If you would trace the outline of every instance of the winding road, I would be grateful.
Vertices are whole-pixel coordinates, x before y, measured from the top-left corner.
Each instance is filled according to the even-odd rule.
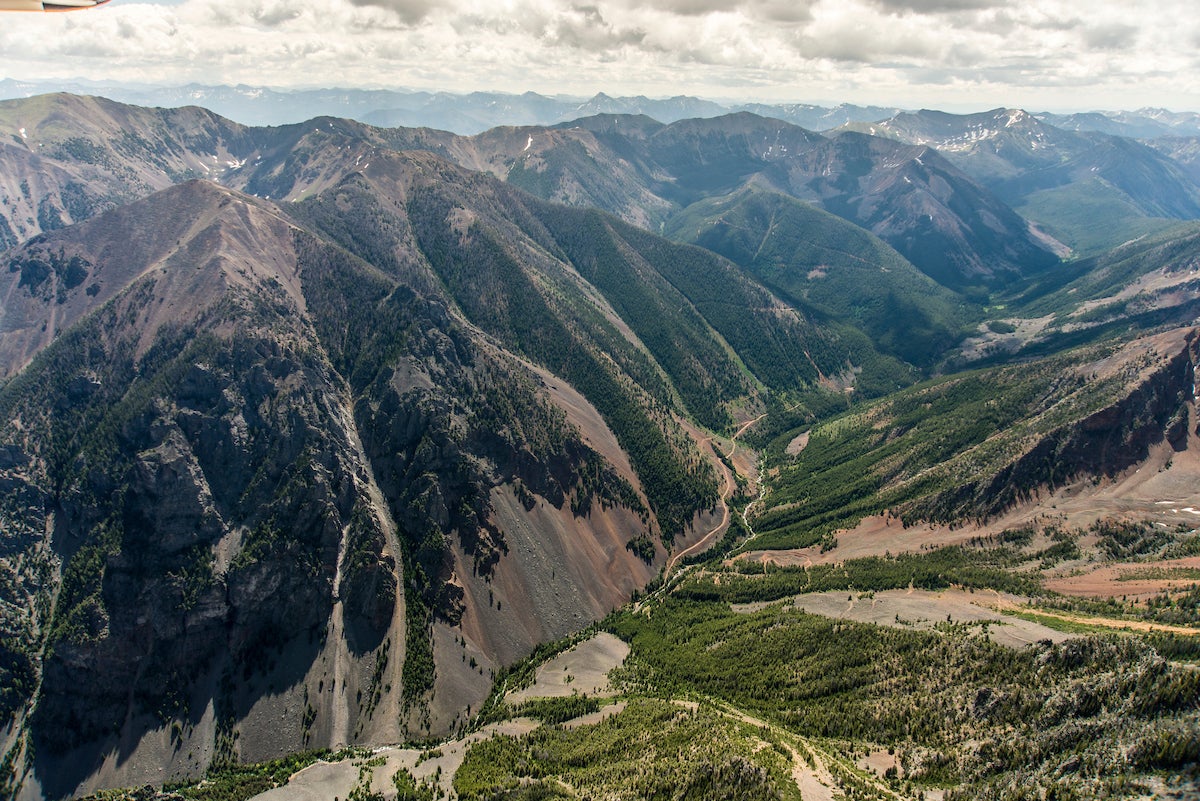
[[[689,423],[683,423],[683,427],[702,449],[707,447],[724,478],[724,485],[720,497],[722,512],[721,521],[696,542],[671,556],[667,563],[664,575],[669,578],[673,570],[681,559],[710,547],[727,528],[730,520],[730,508],[728,502],[737,488],[737,479],[727,462],[731,460],[737,448],[737,440],[751,427],[766,417],[765,413],[742,424],[731,439],[729,451],[722,456],[718,452],[714,444],[712,435],[705,435],[697,428]],[[744,514],[742,522],[746,522]],[[761,474],[759,485],[761,489]]]

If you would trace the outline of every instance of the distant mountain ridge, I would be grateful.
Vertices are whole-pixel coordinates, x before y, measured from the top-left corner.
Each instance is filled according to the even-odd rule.
[[[743,110],[774,117],[814,130],[825,130],[850,122],[882,119],[898,112],[897,108],[843,104],[831,108],[807,104],[725,103],[686,96],[668,98],[614,97],[601,92],[591,97],[546,96],[533,92],[514,94],[499,92],[450,93],[413,90],[363,90],[355,89],[281,90],[248,86],[211,86],[196,84],[171,87],[80,81],[19,81],[5,78],[0,81],[0,98],[14,99],[55,92],[103,96],[132,105],[173,108],[197,104],[245,125],[274,126],[298,123],[319,116],[343,117],[382,127],[429,127],[470,136],[498,126],[548,125],[597,114],[644,114],[665,123],[696,117],[713,117]]]
[[[1057,261],[1052,243],[1006,205],[932,149],[854,133],[826,137],[782,121],[742,112],[717,118],[685,120],[665,126],[647,119],[602,115],[558,126],[545,137],[536,129],[505,134],[505,128],[486,133],[471,141],[477,152],[500,151],[498,140],[507,136],[502,158],[491,157],[483,167],[542,197],[566,203],[601,207],[652,229],[675,212],[701,200],[734,192],[751,183],[815,204],[874,233],[940,283],[959,289],[993,283],[1048,267]]]
[[[1066,130],[1091,131],[1148,140],[1169,136],[1200,136],[1200,112],[1174,112],[1160,108],[1142,108],[1131,111],[1100,111],[1069,114],[1037,113],[1038,118],[1052,125]]]
[[[963,116],[930,110],[906,112],[873,124],[851,124],[848,128],[933,148],[1014,207],[1079,248],[1108,247],[1143,232],[1134,226],[1139,219],[1194,219],[1200,216],[1200,186],[1183,161],[1176,161],[1157,140],[1153,147],[1125,136],[1057,127],[1021,109],[999,109]],[[1077,215],[1080,205],[1089,207],[1087,215]]]

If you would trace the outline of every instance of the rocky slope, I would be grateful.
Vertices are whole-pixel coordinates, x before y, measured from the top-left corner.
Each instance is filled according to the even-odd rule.
[[[1175,452],[1184,451],[1191,435],[1200,433],[1195,414],[1195,371],[1200,359],[1200,329],[1176,329],[1164,334],[1136,341],[1095,361],[1079,363],[1020,425],[973,450],[955,458],[946,469],[960,476],[957,485],[903,507],[902,516],[938,521],[995,516],[1043,492],[1050,492],[1082,479],[1112,479],[1148,460],[1153,447],[1163,445]]]
[[[530,217],[515,224],[487,201],[445,206],[420,176],[441,187],[468,177],[449,164],[426,155],[377,166],[370,192],[316,199],[301,223],[266,201],[195,181],[38,239],[7,255],[4,354],[2,477],[5,491],[3,644],[5,751],[29,798],[193,773],[230,758],[259,759],[304,747],[401,739],[447,731],[483,700],[497,668],[607,612],[653,576],[671,539],[687,537],[695,516],[716,500],[713,479],[673,420],[689,394],[675,388],[699,366],[658,366],[654,352]],[[413,236],[368,262],[329,241],[334,208],[351,197],[392,208]],[[642,392],[624,369],[657,376],[660,399]],[[720,339],[697,315],[681,331]],[[477,187],[508,201],[512,191],[487,180]],[[623,344],[601,358],[599,332]],[[537,306],[560,293],[569,307]],[[541,231],[541,253],[522,225]],[[568,313],[591,313],[563,328]],[[502,301],[485,286],[513,292]],[[346,232],[362,221],[348,214]]]
[[[0,172],[0,248],[10,247],[32,236],[90,218],[100,212],[143,197],[188,178],[214,176],[237,167],[252,149],[246,129],[203,109],[146,109],[97,98],[68,95],[46,95],[23,100],[0,102],[0,162],[6,166]]]

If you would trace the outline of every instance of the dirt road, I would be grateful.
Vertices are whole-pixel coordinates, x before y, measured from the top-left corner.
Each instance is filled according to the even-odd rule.
[[[722,512],[721,521],[696,542],[671,556],[666,565],[665,574],[668,578],[681,559],[693,554],[702,552],[713,544],[728,528],[731,513],[728,502],[737,488],[737,479],[733,471],[729,466],[737,448],[737,441],[747,430],[765,417],[765,413],[742,424],[731,439],[728,452],[722,455],[718,451],[711,435],[704,434],[701,430],[689,422],[680,420],[682,426],[693,439],[702,451],[707,450],[712,458],[712,462],[723,475],[723,487],[720,497]]]

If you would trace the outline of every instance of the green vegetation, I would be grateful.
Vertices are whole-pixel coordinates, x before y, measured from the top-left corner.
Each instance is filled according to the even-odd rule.
[[[790,755],[780,746],[777,751],[758,729],[729,719],[708,705],[691,709],[660,700],[632,700],[623,711],[594,725],[570,729],[546,726],[520,738],[498,736],[473,746],[454,780],[454,789],[462,799],[513,799],[602,797],[620,799],[751,801],[774,799],[800,800],[800,793],[788,774]]]
[[[1121,374],[1090,380],[1077,366],[1109,354],[1111,349],[1095,348],[1017,366],[963,373],[911,387],[813,426],[805,449],[793,458],[782,451],[797,430],[774,438],[767,453],[781,470],[754,522],[754,548],[803,547],[820,541],[834,530],[855,525],[864,516],[889,511],[897,526],[922,519],[951,523],[968,519],[983,520],[1002,512],[1041,486],[1056,487],[1082,474],[1110,475],[1140,459],[1145,445],[1106,451],[1098,463],[1095,443],[1073,426],[1089,415],[1119,400],[1130,379],[1144,364],[1130,364]],[[1172,390],[1153,386],[1145,392],[1152,400],[1133,401],[1123,420],[1129,420],[1132,441],[1146,443],[1170,424],[1169,416],[1179,414]]]
[[[640,535],[627,541],[626,548],[647,564],[651,564],[655,555],[655,547],[653,541],[648,537],[644,535]]]
[[[1041,190],[1028,195],[1016,210],[1081,255],[1087,256],[1108,250],[1130,240],[1179,225],[1179,220],[1148,217],[1121,192],[1101,179],[1095,178],[1052,189]]]
[[[406,638],[405,659],[402,671],[402,697],[406,705],[417,703],[433,689],[435,668],[431,627],[433,616],[413,584],[406,584]]]
[[[512,709],[512,715],[532,718],[547,724],[557,724],[599,711],[601,707],[598,699],[584,695],[573,694],[566,696],[531,699]]]
[[[1101,520],[1089,529],[1096,534],[1098,546],[1107,557],[1114,560],[1124,560],[1154,553],[1160,551],[1167,545],[1173,543],[1175,539],[1171,532],[1148,523],[1113,520]]]
[[[1055,615],[1026,610],[1004,609],[1003,614],[1039,624],[1056,631],[1072,634],[1103,634],[1111,631],[1112,627],[1071,620]]]
[[[1187,744],[1200,742],[1197,721],[1200,673],[1171,665],[1155,649],[1154,641],[1110,635],[1018,650],[1000,646],[961,625],[942,623],[932,632],[831,620],[774,604],[754,613],[735,614],[724,604],[668,598],[649,615],[619,614],[609,624],[634,650],[619,678],[627,690],[674,696],[720,699],[798,736],[883,744],[895,748],[906,778],[914,787],[953,784],[963,791],[997,783],[1043,785],[1062,777],[1058,767],[1070,758],[1079,761],[1078,780],[1109,779],[1179,766],[1178,736]],[[1136,743],[1129,760],[1113,757],[1124,751],[1124,743]]]
[[[1011,570],[1029,558],[1010,548],[970,549],[959,546],[948,546],[924,553],[913,553],[849,560],[841,564],[778,568],[743,562],[734,563],[736,572],[723,573],[717,578],[707,576],[686,579],[675,592],[679,597],[700,600],[719,600],[732,603],[769,602],[800,594],[842,589],[860,591],[914,588],[933,590],[957,586],[980,589],[992,589],[1028,596],[1044,594],[1038,575]]]
[[[731,259],[799,309],[835,330],[849,327],[865,334],[870,342],[860,350],[854,338],[843,341],[856,364],[864,364],[865,350],[875,349],[914,365],[928,366],[961,338],[963,328],[977,317],[977,309],[950,290],[940,286],[880,240],[859,227],[797,199],[760,189],[746,188],[733,195],[699,201],[671,218],[666,235],[702,246]],[[813,356],[826,374],[839,372],[838,360]]]
[[[1113,297],[1142,276],[1160,270],[1169,274],[1190,270],[1200,229],[1196,222],[1176,223],[1167,227],[1121,237],[1122,246],[1104,252],[1064,264],[1060,269],[1049,272],[1011,290],[1012,306],[1027,318],[1054,314],[1057,322],[1070,320],[1072,312],[1085,302]],[[1117,314],[1129,320],[1139,319],[1137,314]],[[1116,308],[1109,308],[1103,315],[1112,315]],[[1192,317],[1184,316],[1179,322],[1191,321]],[[1188,314],[1183,308],[1179,314]]]
[[[568,380],[597,408],[631,459],[667,542],[683,530],[696,510],[709,507],[716,499],[715,480],[707,463],[678,448],[664,431],[665,416],[641,395],[643,386],[662,401],[670,398],[654,390],[661,381],[645,360],[606,318],[563,293],[556,296],[539,286],[553,277],[531,275],[511,253],[508,233],[473,222],[469,237],[460,237],[444,224],[456,207],[450,198],[431,192],[414,193],[409,203],[409,216],[424,251],[446,285],[472,321]],[[636,382],[636,386],[612,368],[613,360]],[[586,325],[589,335],[586,339],[573,329]],[[690,385],[681,374],[676,376],[684,385]],[[555,307],[558,303],[568,304],[561,311]]]
[[[1119,600],[1114,598],[1100,599],[1076,598],[1058,596],[1045,599],[1044,605],[1054,609],[1104,617],[1131,620],[1140,620],[1168,625],[1196,627],[1200,633],[1200,584],[1193,583],[1182,589],[1164,591],[1142,602]]]
[[[1159,580],[1177,580],[1200,581],[1200,568],[1177,566],[1154,566],[1139,569],[1124,571],[1118,576],[1118,581]]]
[[[800,547],[819,541],[828,531],[851,524],[861,517],[925,495],[939,488],[929,470],[945,463],[1027,415],[1031,404],[1046,392],[1041,382],[1015,371],[1010,374],[969,374],[920,385],[812,428],[807,446],[792,464],[785,462],[767,500],[766,510],[755,519],[755,547]],[[937,476],[944,488],[963,482],[962,474]]]
[[[434,789],[427,784],[418,782],[406,769],[400,769],[393,776],[393,784],[397,790],[396,801],[434,801],[438,796]]]
[[[677,275],[702,274],[720,293],[735,285],[732,275],[723,275],[708,254],[690,254],[678,247],[671,262],[657,258],[645,248],[632,249],[624,240],[637,235],[633,229],[622,230],[623,239],[614,228],[619,224],[595,211],[576,211],[548,205],[541,209],[541,216],[555,234],[555,240],[569,260],[593,286],[600,290],[622,319],[628,323],[672,381],[686,407],[703,426],[724,431],[733,423],[723,405],[749,392],[737,366],[688,297],[658,271],[645,269],[645,259],[673,266]],[[679,264],[681,256],[690,255],[709,263],[697,265]],[[736,295],[725,302],[737,303]]]
[[[321,759],[338,759],[348,757],[348,752],[333,754],[325,750],[303,752],[267,762],[229,766],[209,771],[202,780],[163,785],[161,796],[141,789],[104,791],[85,797],[79,801],[151,801],[155,798],[166,798],[178,801],[244,801],[254,796],[285,784],[293,774]]]

